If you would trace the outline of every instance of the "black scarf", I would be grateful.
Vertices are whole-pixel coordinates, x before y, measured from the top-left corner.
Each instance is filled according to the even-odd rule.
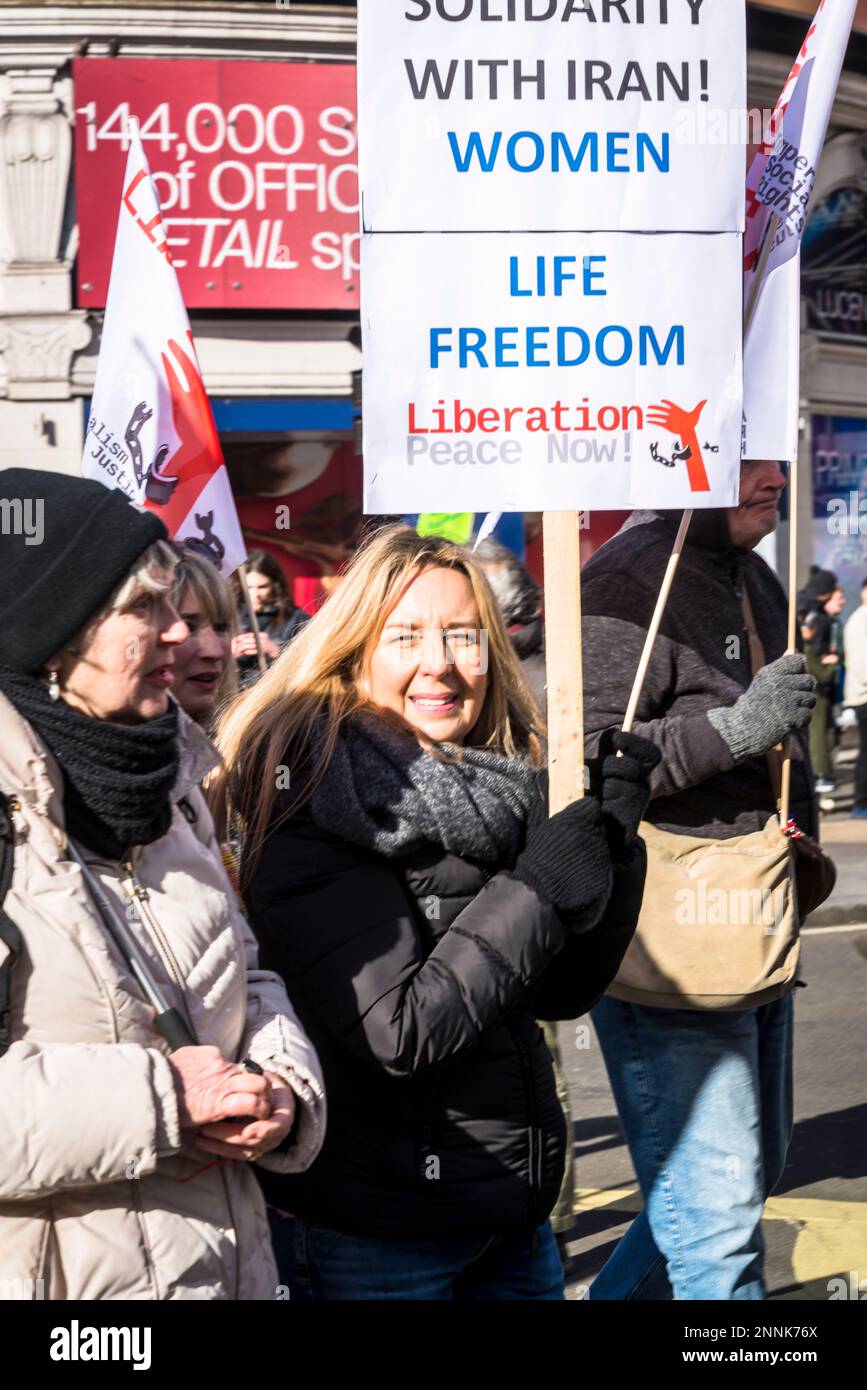
[[[177,730],[178,707],[172,701],[166,714],[133,726],[92,718],[71,707],[62,698],[53,702],[45,683],[0,665],[0,690],[43,740],[63,771],[65,786],[64,803],[67,833],[100,856],[114,861],[124,858],[131,847],[151,843],[166,834],[172,819],[170,794],[178,769]]]
[[[455,761],[440,761],[422,748],[412,734],[403,732],[375,714],[357,714],[342,725],[332,757],[310,803],[313,817],[321,827],[391,858],[425,843],[439,844],[447,851],[486,864],[511,866],[525,841],[528,822],[545,812],[545,790],[538,770],[519,759],[502,756],[487,750],[440,745]]]

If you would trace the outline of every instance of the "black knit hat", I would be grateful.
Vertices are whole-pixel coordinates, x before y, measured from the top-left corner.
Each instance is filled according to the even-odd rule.
[[[136,509],[121,491],[104,487],[100,482],[40,469],[12,468],[0,471],[0,662],[22,673],[34,674],[95,614],[149,546],[168,535],[163,522],[152,513]]]

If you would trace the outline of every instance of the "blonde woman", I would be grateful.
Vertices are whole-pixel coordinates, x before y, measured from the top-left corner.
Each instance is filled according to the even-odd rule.
[[[254,1161],[292,1172],[310,1164],[323,1140],[324,1101],[319,1063],[276,975],[259,968],[256,946],[222,867],[200,781],[218,759],[206,738],[171,698],[176,651],[188,634],[170,599],[175,561],[162,522],[96,482],[39,470],[9,469],[2,486],[21,514],[42,517],[42,545],[15,534],[0,539],[0,850],[13,871],[0,916],[0,971],[9,1009],[0,1013],[0,1287],[11,1298],[173,1300],[274,1299],[277,1279],[262,1196],[250,1166]],[[134,963],[142,961],[192,1041],[169,1051]],[[125,923],[125,946],[110,925],[111,914]]]
[[[231,651],[232,640],[238,629],[238,614],[231,586],[219,573],[211,562],[187,549],[182,549],[175,570],[170,600],[187,628],[188,636],[175,650],[173,695],[183,710],[205,730],[209,727],[215,714],[238,690],[237,670]]]
[[[642,740],[625,740],[621,759],[610,756],[597,771],[602,796],[577,802],[546,819],[541,722],[482,572],[462,548],[398,525],[378,532],[356,556],[337,590],[253,691],[228,712],[218,737],[227,767],[217,797],[234,808],[245,830],[242,878],[264,953],[283,978],[321,1057],[329,1091],[329,1130],[322,1153],[308,1173],[267,1183],[279,1268],[296,1296],[323,1299],[560,1299],[563,1273],[548,1218],[560,1186],[566,1137],[549,1055],[534,1017],[571,1017],[588,1008],[615,973],[631,929],[606,920],[615,858],[634,872],[640,898],[642,863],[633,841],[656,751]]]

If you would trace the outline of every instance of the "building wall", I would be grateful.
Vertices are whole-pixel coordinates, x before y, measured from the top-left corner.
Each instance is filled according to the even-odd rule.
[[[83,440],[85,399],[92,390],[102,316],[73,308],[72,269],[77,246],[71,133],[73,98],[70,64],[73,57],[216,58],[353,62],[355,54],[355,11],[328,5],[174,3],[19,5],[0,2],[0,467],[20,464],[78,471]],[[352,320],[249,316],[191,316],[207,389],[213,397],[348,398],[360,354],[346,339]]]

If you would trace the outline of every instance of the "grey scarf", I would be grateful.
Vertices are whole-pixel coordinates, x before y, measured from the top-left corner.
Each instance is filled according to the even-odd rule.
[[[482,750],[442,744],[444,752],[460,761],[442,762],[420,747],[415,738],[374,715],[361,714],[344,723],[327,770],[311,801],[312,817],[321,828],[391,858],[426,843],[440,844],[446,851],[485,864],[511,866],[524,843],[527,820],[543,810],[543,794],[538,771],[525,762]]]

